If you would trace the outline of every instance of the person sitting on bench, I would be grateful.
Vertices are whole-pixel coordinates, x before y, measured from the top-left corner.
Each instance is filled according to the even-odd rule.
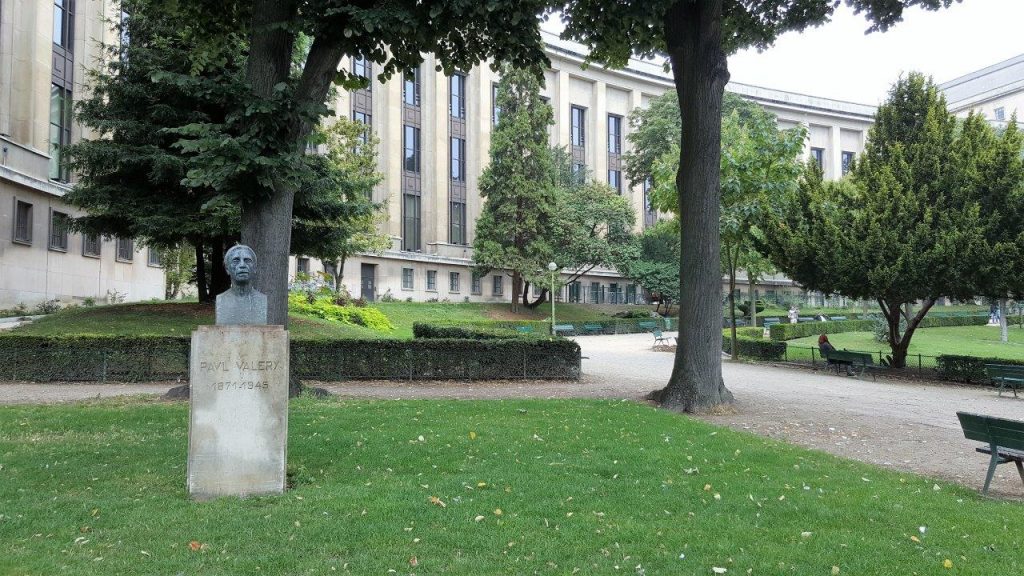
[[[823,358],[827,359],[829,364],[836,364],[832,360],[828,359],[828,353],[836,350],[829,340],[826,334],[822,333],[818,340],[818,346]],[[847,376],[852,375],[850,363],[845,363]]]

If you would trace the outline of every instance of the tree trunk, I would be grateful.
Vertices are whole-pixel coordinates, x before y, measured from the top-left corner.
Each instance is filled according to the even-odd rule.
[[[290,252],[291,221],[295,190],[280,182],[274,195],[260,203],[242,208],[242,242],[252,248],[257,257],[257,271],[254,286],[267,296],[267,324],[288,327],[287,304],[288,278],[288,260]]]
[[[935,299],[925,299],[920,309],[912,317],[908,314],[913,308],[908,304],[905,313],[900,304],[891,304],[879,298],[878,302],[889,327],[889,334],[888,338],[892,354],[891,367],[896,368],[905,368],[909,346],[914,333],[927,313],[935,303]],[[901,317],[907,317],[907,328],[903,334],[899,334],[899,329]]]
[[[999,299],[998,303],[999,309],[1000,338],[1001,342],[1006,343],[1008,342],[1007,299],[1004,297]]]
[[[729,291],[730,327],[731,353],[731,360],[739,360],[737,345],[736,314],[735,289],[736,283],[736,262],[733,257],[733,253],[730,247],[726,246],[726,255],[729,278]]]
[[[537,299],[531,303],[529,302],[525,291],[523,296],[524,304],[527,308],[532,310],[537,308],[543,304],[548,301],[549,290],[546,288],[542,288],[541,292]]]
[[[747,270],[748,284],[748,291],[751,299],[750,316],[750,324],[753,328],[757,326],[756,322],[757,318],[756,301],[755,293],[756,287],[756,279],[749,269]]]
[[[210,297],[208,282],[206,272],[206,260],[203,243],[199,240],[194,241],[196,261],[196,274],[197,296],[200,303],[210,303],[213,301]]]
[[[512,275],[512,285],[511,290],[512,294],[511,303],[511,312],[515,313],[519,311],[519,306],[521,277],[519,272],[514,271]]]
[[[653,395],[664,407],[689,412],[703,412],[733,400],[721,377],[721,292],[719,228],[720,200],[721,107],[724,87],[729,77],[725,53],[722,48],[722,0],[689,1],[677,0],[664,15],[663,26],[681,112],[682,126],[679,170],[676,181],[678,191],[681,237],[679,322],[678,343],[672,374],[666,387]]]

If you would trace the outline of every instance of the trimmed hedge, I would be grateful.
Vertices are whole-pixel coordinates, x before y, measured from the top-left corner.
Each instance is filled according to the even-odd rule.
[[[876,321],[871,319],[819,322],[809,322],[794,324],[778,324],[770,327],[770,338],[777,341],[790,340],[824,333],[831,334],[846,332],[861,332],[872,331]],[[948,316],[930,317],[926,316],[917,328],[951,327],[964,326],[985,325],[988,321],[988,316]]]
[[[517,338],[524,335],[511,328],[489,327],[471,327],[459,325],[450,326],[416,322],[412,325],[414,338],[421,339],[442,338],[484,340]]]
[[[940,378],[965,383],[986,383],[990,381],[985,369],[985,364],[1024,365],[1024,361],[999,358],[988,358],[954,355],[940,355],[936,361],[936,370]]]
[[[787,345],[783,342],[778,342],[764,339],[761,335],[763,328],[737,328],[737,350],[740,357],[771,361],[783,359]],[[729,354],[733,353],[730,331],[726,329],[723,333],[723,351]]]
[[[350,379],[579,379],[581,357],[579,345],[566,339],[511,338],[485,340],[459,339],[383,340],[300,340],[291,342],[291,359],[293,371],[299,378],[326,381]],[[51,336],[1,335],[0,340],[0,380],[31,381],[151,381],[184,380],[188,378],[190,343],[189,337]]]

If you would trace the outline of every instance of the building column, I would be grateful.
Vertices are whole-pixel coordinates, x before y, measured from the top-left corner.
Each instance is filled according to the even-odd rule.
[[[828,151],[828,164],[827,177],[834,180],[839,179],[842,175],[841,167],[842,165],[842,156],[841,131],[840,127],[833,124],[830,128],[830,147]]]
[[[601,81],[596,81],[590,85],[593,92],[594,113],[589,127],[593,136],[587,144],[590,165],[593,166],[594,178],[597,182],[608,183],[608,149],[606,83]]]

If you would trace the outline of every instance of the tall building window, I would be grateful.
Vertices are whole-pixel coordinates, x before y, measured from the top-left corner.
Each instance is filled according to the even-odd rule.
[[[492,83],[491,89],[492,109],[492,125],[497,125],[500,117],[501,110],[498,104],[498,83]]]
[[[302,274],[308,275],[310,272],[310,259],[306,257],[298,257],[297,260],[297,273]]]
[[[653,179],[648,176],[642,184],[644,216],[644,227],[650,227],[655,223],[656,217],[656,212],[651,204],[650,191],[653,186]]]
[[[33,205],[29,203],[18,200],[16,202],[15,211],[14,242],[28,244],[32,244],[33,212]]]
[[[420,106],[420,72],[418,67],[405,72],[403,84],[403,103],[409,106]]]
[[[466,145],[465,139],[456,137],[451,137],[450,143],[451,180],[463,183],[466,179],[466,169],[465,165]]]
[[[67,50],[72,50],[74,38],[74,0],[54,0],[53,17],[53,43]]]
[[[370,80],[372,75],[372,64],[365,58],[361,56],[357,56],[352,59],[353,70],[353,74],[364,79]],[[368,85],[366,89],[370,89],[371,85]]]
[[[360,144],[366,144],[369,139],[370,129],[372,118],[370,114],[360,111],[353,111],[353,120],[364,125],[364,129],[360,134],[358,138]]]
[[[848,151],[842,151],[841,156],[841,161],[842,175],[846,175],[850,170],[850,169],[855,157],[855,153]]]
[[[405,125],[403,138],[404,160],[403,167],[405,171],[419,173],[420,171],[420,129],[413,126]]]
[[[421,201],[420,196],[412,194],[403,194],[403,250],[410,251],[421,251],[421,241],[420,230],[421,216],[420,209]]]
[[[449,80],[450,96],[450,116],[457,118],[465,118],[466,112],[466,75],[458,73],[451,76]]]
[[[571,145],[581,147],[585,146],[585,109],[581,107],[573,105],[571,108]]]
[[[615,115],[608,115],[608,152],[612,154],[621,154],[622,142],[622,117]]]
[[[402,268],[402,289],[408,290],[412,290],[414,287],[414,270],[411,268]]]
[[[824,148],[812,147],[811,150],[811,156],[817,164],[819,169],[824,170]]]
[[[153,267],[161,267],[163,266],[159,250],[149,247],[148,252],[147,265]]]
[[[99,257],[101,253],[101,240],[99,235],[95,234],[85,234],[83,237],[83,256],[90,257]]]
[[[132,262],[134,253],[133,240],[130,238],[124,238],[118,237],[116,245],[116,260],[123,262]]]
[[[621,174],[621,170],[608,170],[608,183],[617,193],[621,194],[622,190]]]
[[[461,291],[460,272],[450,272],[449,276],[450,284],[449,288],[449,292],[453,293],[457,293]]]
[[[427,273],[426,290],[431,291],[437,291],[437,270],[428,270]]]
[[[471,294],[478,295],[482,294],[482,285],[481,278],[477,273],[473,273],[471,277]]]
[[[1005,111],[1004,107],[999,107],[994,109],[994,117],[996,121],[1005,121]]]
[[[51,84],[50,103],[50,130],[49,134],[50,146],[49,178],[63,182],[70,181],[70,172],[67,160],[63,153],[63,148],[71,143],[71,122],[72,104],[71,91],[56,84]]]
[[[50,213],[49,232],[49,241],[48,248],[52,250],[66,252],[68,248],[69,232],[69,219],[67,214],[57,211],[51,209]]]
[[[503,277],[499,275],[495,275],[493,278],[492,291],[492,295],[497,296],[503,296]]]
[[[450,236],[449,240],[451,244],[460,245],[466,245],[468,240],[466,229],[466,202],[452,201],[450,204]]]

